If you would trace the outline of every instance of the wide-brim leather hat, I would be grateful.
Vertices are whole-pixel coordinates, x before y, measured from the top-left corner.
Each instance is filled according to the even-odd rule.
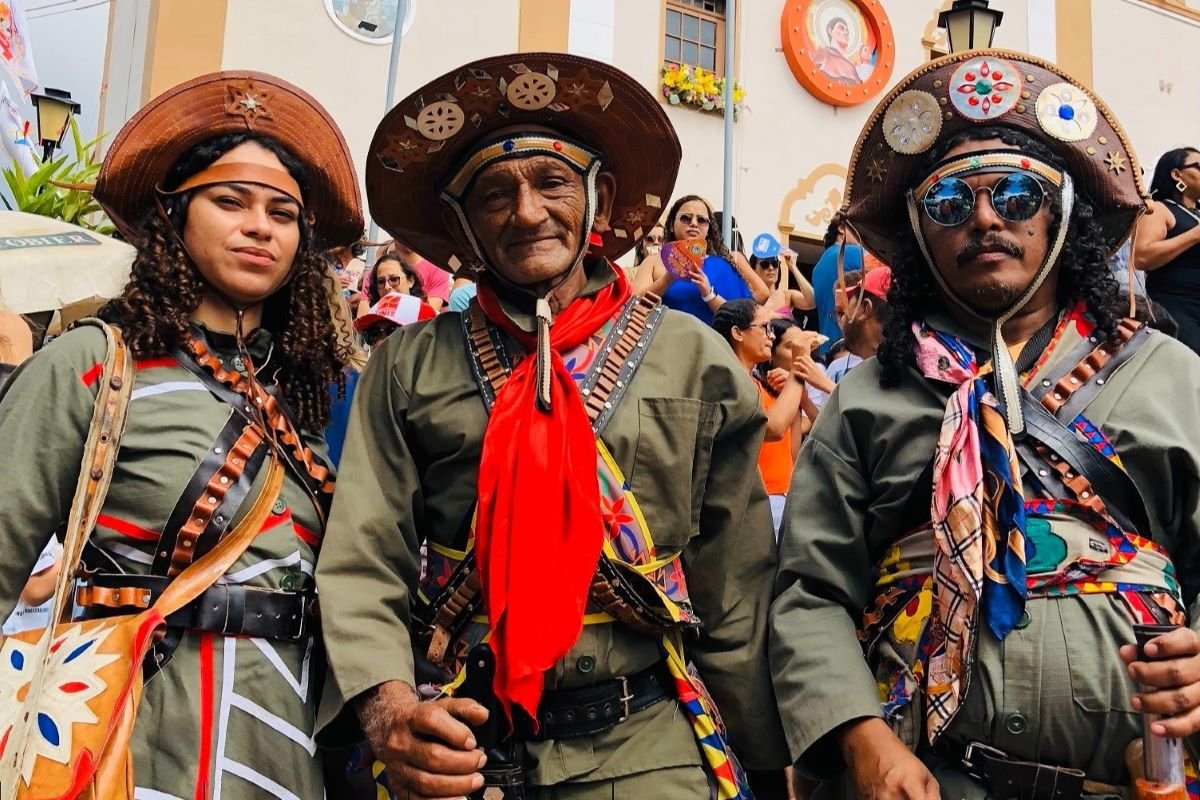
[[[1092,92],[1055,65],[1024,53],[1002,50],[979,50],[953,54],[927,63],[905,77],[873,110],[853,150],[842,213],[854,228],[863,245],[887,264],[893,259],[897,234],[909,228],[906,193],[929,175],[919,174],[932,148],[965,130],[983,126],[1006,126],[1026,133],[1044,142],[1064,160],[1075,185],[1092,201],[1108,248],[1115,251],[1128,236],[1137,217],[1148,208],[1149,197],[1143,185],[1140,166],[1125,132],[1108,107]]]
[[[526,126],[548,128],[601,154],[605,170],[613,173],[617,183],[612,219],[592,252],[613,259],[630,250],[657,221],[673,189],[682,155],[677,135],[658,100],[632,77],[602,62],[561,53],[542,52],[494,56],[465,65],[429,82],[399,102],[380,122],[370,146],[366,171],[367,196],[371,215],[382,228],[432,262],[450,271],[481,269],[482,265],[449,206],[439,199],[455,169],[479,147],[503,129]]]
[[[294,85],[269,74],[250,71],[224,71],[204,75],[180,84],[153,99],[122,127],[105,156],[93,194],[121,231],[130,237],[155,206],[156,195],[171,167],[192,147],[222,134],[249,131],[275,140],[305,166],[309,188],[303,200],[305,211],[313,216],[315,232],[327,247],[350,245],[362,237],[364,227],[360,189],[348,146],[329,114],[314,98]]]

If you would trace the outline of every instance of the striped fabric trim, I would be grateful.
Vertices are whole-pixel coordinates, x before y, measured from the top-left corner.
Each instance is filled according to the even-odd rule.
[[[156,384],[135,389],[131,396],[131,402],[148,397],[183,391],[191,391],[208,392],[208,388],[204,384],[194,381],[173,381]]]
[[[135,368],[139,371],[160,368],[182,368],[174,358],[170,357],[160,357],[162,358],[143,359],[135,362]]]
[[[97,517],[96,524],[120,534],[141,541],[157,542],[160,537],[160,533],[137,525],[131,522],[106,514],[101,514]]]
[[[84,372],[80,377],[80,379],[84,385],[90,388],[96,383],[103,372],[103,363],[97,362]]]

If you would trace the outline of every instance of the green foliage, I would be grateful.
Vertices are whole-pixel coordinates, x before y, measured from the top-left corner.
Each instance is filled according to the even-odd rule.
[[[73,116],[70,121],[70,128],[77,160],[64,153],[44,162],[29,176],[17,162],[2,169],[3,176],[15,203],[16,210],[54,218],[108,235],[116,229],[88,190],[67,187],[66,185],[94,185],[102,164],[98,156],[97,145],[104,138],[103,134],[88,142],[83,142],[76,122]]]

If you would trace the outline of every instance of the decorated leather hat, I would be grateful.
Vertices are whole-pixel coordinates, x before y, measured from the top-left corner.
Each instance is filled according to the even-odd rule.
[[[327,246],[351,245],[361,237],[364,225],[359,187],[350,152],[336,123],[316,100],[294,85],[268,74],[249,71],[224,71],[201,76],[179,85],[151,100],[119,131],[105,157],[94,190],[95,197],[124,234],[129,237],[155,205],[156,195],[173,164],[192,147],[222,134],[248,131],[274,139],[306,167],[309,189],[301,200],[306,212],[313,216],[315,231]]]
[[[1120,123],[1096,95],[1053,64],[1024,53],[1001,50],[978,50],[954,54],[929,62],[908,75],[878,104],[865,126],[853,151],[842,211],[866,247],[888,264],[896,247],[895,235],[909,226],[905,195],[929,175],[918,174],[926,164],[930,149],[963,131],[982,126],[1005,126],[1024,132],[1044,142],[1063,159],[1076,186],[1091,198],[1108,247],[1114,251],[1128,235],[1137,217],[1147,208],[1148,199],[1137,158]]]
[[[440,199],[467,160],[485,146],[511,151],[514,142],[494,141],[505,129],[549,129],[565,139],[547,143],[559,152],[570,151],[575,143],[599,154],[603,169],[616,177],[616,196],[608,230],[601,231],[595,252],[612,260],[629,250],[655,224],[674,187],[682,152],[674,129],[657,99],[629,75],[601,62],[561,53],[521,53],[484,58],[438,77],[399,102],[380,122],[369,150],[365,182],[371,215],[382,228],[434,263],[451,271],[483,267],[450,204]]]

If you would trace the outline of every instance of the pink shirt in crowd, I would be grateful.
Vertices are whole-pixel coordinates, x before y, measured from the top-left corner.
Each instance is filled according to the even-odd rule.
[[[425,293],[427,297],[440,298],[444,303],[448,302],[451,289],[451,275],[426,259],[422,259],[415,265],[414,270],[419,274]]]

